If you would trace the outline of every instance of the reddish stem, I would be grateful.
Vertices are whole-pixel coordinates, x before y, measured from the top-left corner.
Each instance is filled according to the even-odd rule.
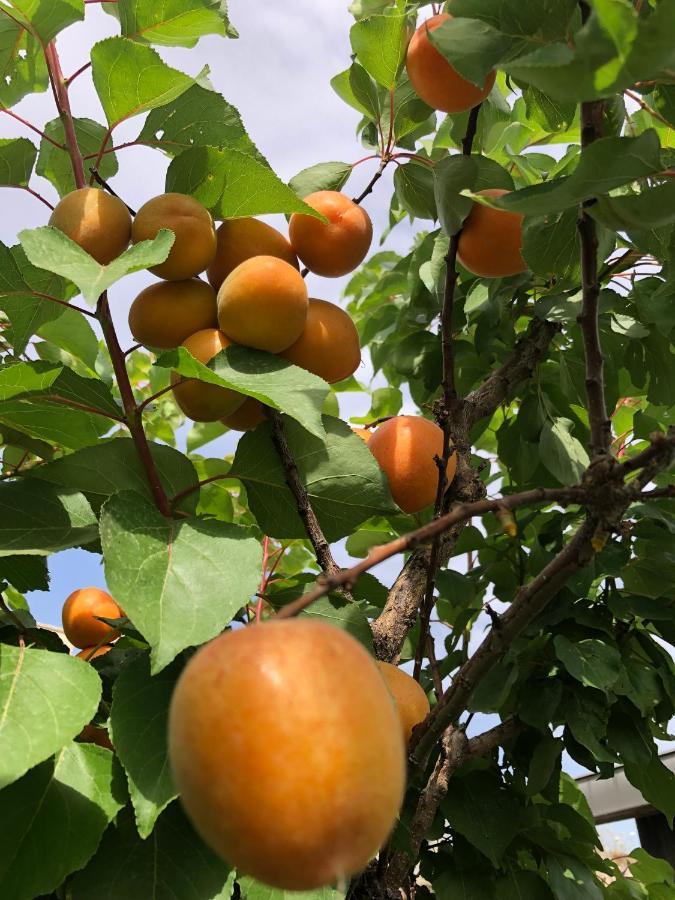
[[[261,580],[256,607],[255,622],[259,623],[261,622],[263,602],[263,598],[269,578],[267,571],[269,556],[269,538],[265,535],[263,539],[263,554],[261,570]]]
[[[83,158],[78,144],[71,110],[66,81],[63,75],[55,43],[52,41],[43,49],[48,69],[50,81],[56,104],[64,127],[67,149],[71,159],[75,182],[78,189],[86,186]]]
[[[3,187],[6,188],[13,188],[26,191],[37,199],[39,200],[51,210],[55,207],[44,197],[33,189],[27,185],[11,184],[4,184]]]
[[[84,73],[87,69],[91,67],[92,63],[89,61],[82,66],[71,75],[66,80],[67,85],[70,86],[75,79],[80,75]]]
[[[151,403],[169,391],[173,390],[173,385],[169,383],[169,385],[158,391],[149,397],[138,405],[138,414],[142,413],[145,408]]]
[[[51,138],[43,131],[34,125],[29,121],[25,119],[8,108],[0,107],[0,111],[12,117],[39,135],[45,140],[54,146],[64,151],[67,151],[67,147]]]

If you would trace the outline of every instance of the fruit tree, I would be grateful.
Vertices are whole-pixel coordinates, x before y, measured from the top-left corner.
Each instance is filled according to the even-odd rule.
[[[617,768],[672,828],[675,779],[661,758],[675,714],[675,349],[675,0],[328,0],[286,4],[288,17],[310,9],[296,38],[297,79],[311,78],[320,53],[312,31],[329,14],[346,25],[329,40],[344,56],[330,96],[355,125],[352,162],[316,157],[286,184],[272,143],[263,155],[231,101],[212,82],[238,34],[222,0],[0,0],[0,197],[15,238],[0,247],[0,892],[1,900],[401,900],[663,900],[675,896],[675,874],[668,863],[637,847],[621,869],[603,853],[592,811],[573,777],[587,771],[609,779]],[[271,57],[240,25],[251,72],[263,73],[258,102],[280,130],[285,120]],[[35,212],[30,228],[13,228],[16,188]],[[317,136],[329,129],[332,113],[318,105],[304,111]],[[54,571],[66,560],[67,589],[55,588]],[[48,615],[36,603],[52,577]]]

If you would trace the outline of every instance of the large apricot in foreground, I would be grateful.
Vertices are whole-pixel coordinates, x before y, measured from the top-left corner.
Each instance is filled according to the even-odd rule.
[[[217,246],[215,258],[208,268],[207,274],[209,281],[216,291],[228,275],[240,264],[250,258],[261,255],[278,257],[298,269],[298,261],[288,240],[278,231],[266,223],[252,217],[242,217],[223,221],[216,230]]]
[[[303,201],[328,219],[325,223],[318,218],[298,213],[292,214],[289,225],[289,238],[294,251],[309,270],[316,274],[327,277],[339,277],[352,271],[363,261],[370,247],[373,232],[371,220],[367,212],[342,193],[334,191],[319,191],[306,196]]]
[[[400,416],[389,419],[377,428],[367,445],[387,477],[391,493],[398,506],[406,513],[416,513],[433,503],[436,497],[439,474],[435,459],[443,455],[443,432],[436,424],[427,419],[417,416]],[[448,460],[446,471],[448,486],[454,478],[457,462],[454,453]]]
[[[406,57],[406,68],[411,83],[418,96],[434,109],[448,113],[458,113],[466,111],[480,103],[488,96],[494,84],[496,76],[494,71],[488,74],[482,88],[461,76],[432,43],[428,34],[453,17],[446,13],[441,13],[430,18],[419,26],[409,44]]]
[[[463,266],[475,275],[486,278],[505,277],[526,271],[528,267],[522,256],[522,229],[523,215],[505,210],[495,209],[475,202],[464,224],[458,246],[458,256]],[[476,193],[493,198],[500,197],[510,192],[502,189],[487,189]]]
[[[95,617],[114,619],[121,618],[124,614],[112,596],[102,589],[95,587],[87,587],[72,592],[65,601],[62,612],[62,623],[66,638],[74,646],[80,648],[90,648],[104,641],[111,641],[120,634],[111,626]]]
[[[179,193],[166,193],[150,199],[138,211],[133,221],[132,232],[133,243],[155,238],[162,227],[174,231],[175,239],[166,261],[149,269],[160,277],[171,281],[189,279],[205,270],[213,261],[216,250],[216,237],[214,224],[211,215],[201,203],[190,196]]]
[[[186,416],[194,421],[201,422],[216,421],[230,414],[243,404],[245,396],[233,390],[195,379],[182,379],[178,373],[173,372],[171,377],[174,397],[178,405]],[[233,343],[222,332],[215,328],[209,328],[197,332],[185,340],[182,345],[201,363],[206,364],[220,352]]]
[[[265,418],[262,403],[253,397],[247,397],[239,408],[229,415],[223,418],[222,421],[227,427],[233,430],[245,432],[254,430]]]
[[[100,189],[88,187],[73,191],[62,198],[54,209],[48,223],[63,232],[102,265],[106,265],[119,256],[128,246],[131,236],[132,225],[130,213],[124,203],[118,198]]]
[[[378,661],[378,667],[395,701],[405,743],[409,741],[414,727],[425,719],[430,710],[430,705],[426,693],[418,682],[403,670],[389,663]]]
[[[395,822],[403,794],[405,775],[405,750],[394,702],[372,658],[350,635],[320,621],[302,620],[268,622],[227,632],[202,648],[189,662],[179,680],[172,699],[169,720],[169,755],[173,776],[190,820],[207,843],[238,870],[274,887],[287,890],[308,890],[335,883],[362,869],[385,842]]]
[[[246,346],[275,353],[285,350],[299,338],[304,328],[308,309],[308,298],[306,285],[299,272],[290,264],[276,257],[263,255],[251,258],[237,266],[224,281],[218,292],[218,318],[220,329],[233,341]]]
[[[153,284],[141,291],[132,304],[129,313],[129,328],[136,341],[143,345],[160,349],[169,349],[177,347],[191,335],[204,329],[217,327],[217,309],[216,294],[209,284],[194,278],[182,281],[163,281]]]
[[[355,325],[348,314],[337,305],[323,300],[310,299],[305,326],[298,340],[281,354],[288,361],[317,375],[332,384],[347,378],[355,372],[361,361],[359,338]]]

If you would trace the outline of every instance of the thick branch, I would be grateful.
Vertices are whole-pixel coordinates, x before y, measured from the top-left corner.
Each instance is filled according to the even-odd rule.
[[[71,159],[75,182],[78,189],[86,186],[83,159],[78,143],[71,111],[66,81],[63,74],[55,44],[53,41],[46,46],[44,51],[48,69],[50,81],[59,115],[63,123],[67,149]]]

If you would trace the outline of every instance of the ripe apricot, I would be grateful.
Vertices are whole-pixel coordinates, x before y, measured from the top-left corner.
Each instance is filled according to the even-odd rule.
[[[167,228],[174,232],[175,240],[167,258],[164,262],[149,270],[165,280],[178,281],[188,279],[205,270],[212,263],[216,250],[216,239],[214,223],[210,214],[200,202],[190,196],[178,193],[166,193],[151,199],[140,208],[135,217],[132,228],[132,243],[155,238],[161,228]]]
[[[93,645],[82,649],[76,654],[76,657],[84,659],[86,661],[90,661],[109,652],[112,648],[111,644],[105,644],[101,646]]]
[[[406,68],[411,83],[418,96],[434,109],[448,113],[459,113],[470,109],[483,101],[491,91],[497,74],[491,71],[486,78],[484,85],[480,87],[461,76],[456,70],[430,41],[428,33],[436,29],[444,22],[452,18],[448,13],[441,13],[430,18],[418,27],[409,44],[406,57]]]
[[[63,628],[67,639],[74,647],[85,648],[94,646],[105,640],[112,640],[120,634],[109,625],[94,617],[103,617],[111,619],[118,619],[124,615],[120,607],[107,592],[96,587],[88,587],[73,591],[65,601],[62,612]]]
[[[224,280],[239,264],[253,257],[262,255],[278,257],[298,269],[298,261],[288,240],[278,231],[266,223],[251,217],[242,217],[223,221],[216,230],[217,246],[215,258],[207,270],[207,278],[217,292]]]
[[[405,415],[392,418],[380,425],[368,442],[368,446],[387,477],[391,493],[398,506],[406,513],[416,513],[433,503],[436,497],[439,475],[435,457],[441,457],[443,452],[443,432],[436,424],[422,417]],[[457,463],[454,453],[449,459],[446,470],[448,486],[454,479]]]
[[[178,373],[173,372],[171,377],[174,397],[178,405],[186,416],[194,421],[201,422],[216,421],[231,413],[244,403],[245,396],[233,390],[193,379],[182,379]],[[218,328],[208,328],[197,332],[185,340],[182,344],[199,362],[205,364],[232,343]]]
[[[430,705],[425,692],[419,683],[403,670],[394,665],[385,662],[377,661],[380,671],[394,699],[398,713],[404,739],[407,745],[414,727],[425,719],[430,710]]]
[[[274,256],[264,255],[254,257],[243,262],[230,273],[220,287],[218,294],[218,319],[221,330],[234,342],[273,353],[278,353],[286,349],[298,339],[305,325],[308,308],[308,297],[305,282],[297,270],[288,263]]]
[[[62,198],[51,214],[48,224],[63,232],[102,265],[106,265],[119,256],[128,246],[131,236],[132,223],[130,214],[124,203],[118,198],[100,189],[88,187],[73,191]]]
[[[367,212],[342,193],[334,191],[319,191],[304,197],[304,202],[329,219],[326,223],[315,217],[298,213],[292,214],[289,225],[289,236],[293,250],[310,271],[325,277],[338,277],[352,271],[363,261],[370,247],[373,232],[371,220]]]
[[[528,267],[521,254],[523,215],[474,203],[473,207],[464,223],[458,246],[458,256],[463,266],[475,275],[488,278],[503,277],[526,271]],[[509,192],[502,189],[487,189],[476,193],[491,197],[499,197]]]
[[[109,735],[106,729],[92,724],[88,724],[83,728],[82,732],[78,735],[77,740],[83,743],[91,743],[109,750],[114,751]]]
[[[187,665],[176,686],[169,714],[169,756],[173,775],[189,818],[207,843],[237,869],[269,885],[287,890],[308,890],[336,882],[363,868],[384,842],[396,821],[405,783],[405,751],[395,706],[372,658],[354,638],[330,625],[308,619],[267,622],[228,632],[201,648]]]
[[[265,418],[262,403],[254,398],[248,396],[239,408],[229,415],[223,418],[222,421],[227,427],[233,430],[246,432],[254,430]]]
[[[163,349],[170,349],[178,346],[191,335],[200,330],[217,327],[217,307],[215,291],[203,281],[195,278],[182,281],[163,281],[153,284],[141,291],[132,304],[129,313],[129,328],[136,341],[143,345]]]
[[[305,326],[299,338],[281,354],[288,361],[317,375],[330,384],[343,380],[353,374],[359,366],[361,359],[359,337],[355,326],[348,314],[337,305],[323,300],[310,299]]]
[[[359,437],[368,445],[371,435],[371,431],[369,429],[351,426],[352,431]]]

